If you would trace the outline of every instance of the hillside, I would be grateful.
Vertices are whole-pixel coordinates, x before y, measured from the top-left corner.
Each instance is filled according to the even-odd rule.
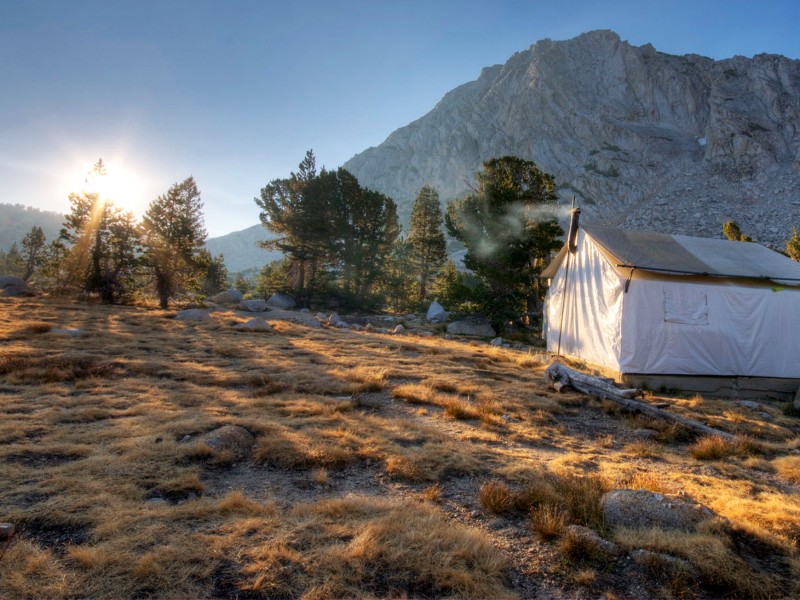
[[[272,235],[261,224],[214,238],[209,238],[206,243],[206,247],[213,255],[224,254],[226,266],[230,273],[234,273],[260,267],[276,260],[280,260],[283,256],[280,251],[268,251],[259,247],[258,243],[271,238]]]
[[[24,237],[34,225],[42,228],[48,242],[57,237],[62,226],[64,215],[55,212],[45,211],[19,204],[0,204],[0,250],[5,251],[9,249],[14,242],[20,245]]]
[[[356,155],[344,164],[363,184],[396,198],[406,219],[417,190],[426,182],[437,187],[443,200],[465,193],[484,159],[509,154],[532,160],[555,176],[563,203],[576,196],[589,222],[683,234],[721,237],[721,224],[734,218],[759,241],[781,244],[790,236],[791,226],[800,224],[800,61],[764,53],[749,59],[740,56],[718,61],[696,55],[675,56],[659,52],[649,44],[636,48],[609,31],[593,31],[567,41],[543,40],[512,56],[505,64],[484,68],[478,79],[452,90],[426,115],[391,134],[382,144]]]
[[[174,311],[81,304],[62,300],[0,298],[0,507],[0,597],[227,598],[349,597],[592,598],[744,598],[799,597],[800,421],[766,400],[750,405],[698,396],[646,394],[643,400],[738,436],[732,442],[691,436],[673,424],[619,412],[618,407],[566,391],[560,395],[544,384],[542,359],[525,349],[497,348],[478,340],[447,339],[434,326],[420,336],[319,326],[310,315],[285,311],[263,314],[270,324],[252,331],[233,328],[253,315],[215,309],[201,322],[176,321]],[[613,515],[600,498],[613,489],[663,504],[661,517],[635,510]],[[677,528],[666,517],[688,506]]]

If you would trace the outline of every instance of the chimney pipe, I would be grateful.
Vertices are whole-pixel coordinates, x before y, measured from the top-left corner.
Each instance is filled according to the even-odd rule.
[[[567,239],[567,244],[569,252],[573,254],[577,251],[577,239],[581,210],[578,206],[571,209],[571,215],[569,229]]]

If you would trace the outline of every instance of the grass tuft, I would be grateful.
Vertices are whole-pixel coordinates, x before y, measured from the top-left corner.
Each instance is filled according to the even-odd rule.
[[[757,442],[751,438],[743,436],[737,437],[731,440],[718,436],[705,436],[689,447],[689,451],[692,456],[699,460],[721,460],[729,457],[736,456],[740,457],[749,456],[763,452],[763,447]]]

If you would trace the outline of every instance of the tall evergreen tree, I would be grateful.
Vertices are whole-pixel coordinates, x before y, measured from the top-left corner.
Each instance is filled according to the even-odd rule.
[[[166,193],[152,201],[143,219],[146,264],[152,271],[161,307],[167,308],[171,296],[181,289],[186,289],[202,269],[197,257],[205,242],[206,235],[202,210],[203,206],[200,193],[192,176],[182,182],[173,184]]]
[[[196,286],[205,296],[212,296],[228,288],[228,273],[223,254],[212,256],[208,250],[204,248],[196,254],[196,260],[199,267],[199,273],[196,280]]]
[[[24,276],[25,270],[25,262],[23,256],[20,252],[16,242],[14,242],[7,252],[0,251],[0,274],[10,275],[20,277]]]
[[[338,190],[333,196],[333,206],[335,241],[335,255],[342,273],[342,284],[345,294],[365,298],[378,279],[400,231],[395,201],[379,192],[360,187],[356,177],[341,167],[335,173],[335,179],[338,183]]]
[[[442,229],[443,221],[438,192],[432,186],[426,185],[420,189],[412,210],[410,219],[408,241],[410,248],[410,258],[415,269],[419,287],[419,297],[423,302],[427,297],[427,287],[429,282],[438,272],[446,260],[446,241]]]
[[[489,314],[495,327],[502,329],[507,321],[518,318],[523,311],[529,314],[540,312],[543,290],[539,287],[538,276],[550,254],[560,246],[558,238],[563,232],[553,214],[542,217],[542,209],[554,205],[557,199],[553,177],[539,170],[535,163],[515,157],[508,156],[484,161],[483,171],[477,175],[477,192],[448,204],[446,218],[447,231],[467,247],[464,264],[478,276],[486,288],[483,294],[483,310]]]
[[[260,197],[253,200],[261,208],[260,219],[264,227],[282,237],[261,244],[264,248],[281,250],[290,258],[294,275],[294,291],[298,305],[307,306],[314,287],[317,271],[323,266],[330,251],[330,239],[329,235],[331,218],[329,201],[330,195],[317,173],[314,153],[310,149],[296,171],[292,172],[289,178],[273,180],[261,190]]]
[[[60,274],[66,287],[78,286],[88,293],[97,293],[104,303],[114,303],[127,297],[132,290],[140,247],[139,231],[132,214],[114,206],[113,200],[93,191],[70,194],[71,211],[66,216],[59,238],[59,245],[62,249]],[[93,167],[89,177],[96,179],[107,175],[101,158]]]
[[[24,262],[24,273],[22,276],[26,281],[31,278],[33,274],[44,262],[46,258],[46,240],[45,235],[41,227],[33,226],[23,239],[22,244],[22,258]]]

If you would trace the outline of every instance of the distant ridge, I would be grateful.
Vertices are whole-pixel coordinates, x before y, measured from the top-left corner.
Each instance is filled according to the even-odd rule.
[[[0,250],[7,251],[15,243],[19,246],[25,236],[35,225],[42,228],[48,243],[58,236],[65,216],[55,212],[41,210],[19,204],[0,203]]]
[[[464,194],[484,159],[509,154],[532,160],[556,177],[561,201],[566,205],[574,195],[583,208],[587,222],[670,233],[720,237],[723,222],[734,219],[758,241],[782,244],[791,234],[791,225],[800,225],[800,61],[764,53],[748,59],[740,56],[718,61],[693,54],[676,56],[658,52],[652,45],[632,46],[612,31],[592,31],[567,41],[543,40],[509,58],[505,64],[484,68],[478,78],[447,93],[429,113],[390,134],[382,144],[359,153],[344,164],[363,184],[395,198],[406,221],[418,189],[426,182],[437,187],[443,200]]]
[[[267,251],[260,247],[258,243],[274,237],[262,225],[258,224],[239,231],[232,232],[225,235],[207,239],[206,247],[212,255],[224,254],[225,263],[230,273],[234,273],[250,269],[259,268],[270,262],[281,259],[283,255],[278,251]]]

